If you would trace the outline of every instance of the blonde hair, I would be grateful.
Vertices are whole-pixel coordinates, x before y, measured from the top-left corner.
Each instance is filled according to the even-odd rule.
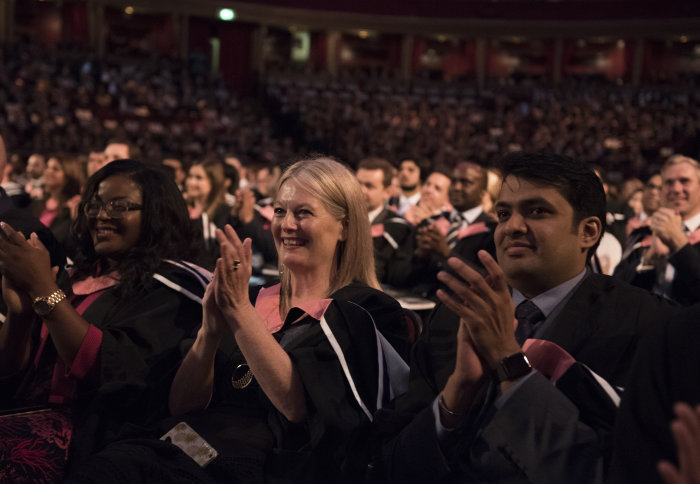
[[[277,185],[276,194],[287,180],[294,180],[313,196],[318,199],[326,210],[337,220],[346,224],[347,239],[338,242],[334,257],[328,295],[353,282],[362,283],[374,288],[380,289],[375,270],[374,251],[369,222],[360,186],[354,174],[338,161],[328,157],[318,157],[299,161],[289,167],[282,175]],[[291,284],[291,273],[279,262],[281,284],[280,293],[280,313],[283,318],[290,308],[292,291]]]
[[[672,166],[683,163],[687,163],[693,167],[699,180],[700,180],[700,163],[696,160],[687,156],[679,154],[674,154],[668,158],[662,167],[660,171],[662,175],[665,170]]]

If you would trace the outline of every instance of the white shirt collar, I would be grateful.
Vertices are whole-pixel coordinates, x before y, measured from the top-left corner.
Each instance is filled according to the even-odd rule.
[[[466,210],[461,213],[463,218],[467,221],[468,224],[472,224],[483,212],[483,207],[480,205],[476,206],[476,207]]]
[[[555,308],[581,280],[586,274],[585,267],[579,274],[571,279],[532,298],[532,302],[540,309],[546,318]],[[513,288],[512,295],[512,300],[516,306],[527,298],[517,289]]]
[[[400,200],[402,201],[405,200],[412,205],[416,205],[420,199],[421,192],[419,190],[418,192],[414,194],[409,197],[404,196],[406,195],[401,194]]]
[[[694,232],[699,226],[700,228],[700,212],[697,213],[697,214],[688,219],[683,221],[684,224],[688,229],[690,233]]]

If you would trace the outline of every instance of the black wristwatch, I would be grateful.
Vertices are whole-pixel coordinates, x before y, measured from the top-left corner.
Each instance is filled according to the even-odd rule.
[[[533,369],[526,355],[522,352],[519,352],[503,359],[496,367],[496,376],[499,382],[515,380],[529,373]]]

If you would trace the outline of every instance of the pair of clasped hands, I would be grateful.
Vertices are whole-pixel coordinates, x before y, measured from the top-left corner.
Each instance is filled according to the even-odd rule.
[[[460,317],[460,324],[457,336],[457,359],[454,372],[450,378],[454,378],[457,386],[474,389],[480,385],[486,374],[494,370],[503,359],[522,350],[515,337],[514,307],[504,273],[492,256],[485,249],[478,252],[479,259],[487,271],[487,275],[483,276],[456,257],[449,258],[447,262],[454,275],[446,271],[438,272],[438,279],[446,285],[451,292],[439,288],[437,297],[450,309]]]
[[[235,333],[238,328],[246,319],[245,312],[253,309],[250,302],[248,288],[252,270],[252,262],[251,238],[247,238],[242,242],[234,230],[229,224],[222,229],[217,229],[215,235],[220,248],[220,256],[217,260],[212,282],[208,286],[203,299],[203,308],[204,312],[203,325],[207,325],[208,333],[220,337],[224,334],[227,325]]]
[[[50,267],[50,254],[34,232],[27,240],[22,233],[15,230],[6,223],[0,222],[0,274],[2,278],[3,297],[9,312],[20,315],[33,315],[32,307],[32,297],[50,293],[55,284],[58,267]]]
[[[688,242],[687,236],[683,233],[682,226],[682,217],[678,211],[668,208],[660,208],[649,218],[649,226],[652,231],[652,241],[649,250],[645,253],[643,262],[646,264],[651,264],[676,252]]]

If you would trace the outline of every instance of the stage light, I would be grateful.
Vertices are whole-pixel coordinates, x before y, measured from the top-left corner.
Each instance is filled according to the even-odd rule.
[[[134,7],[132,6],[127,6],[126,8],[125,6],[124,12],[128,15],[132,15],[134,12]]]
[[[224,8],[219,10],[219,18],[224,21],[231,21],[235,19],[235,13],[233,9],[228,8]]]

